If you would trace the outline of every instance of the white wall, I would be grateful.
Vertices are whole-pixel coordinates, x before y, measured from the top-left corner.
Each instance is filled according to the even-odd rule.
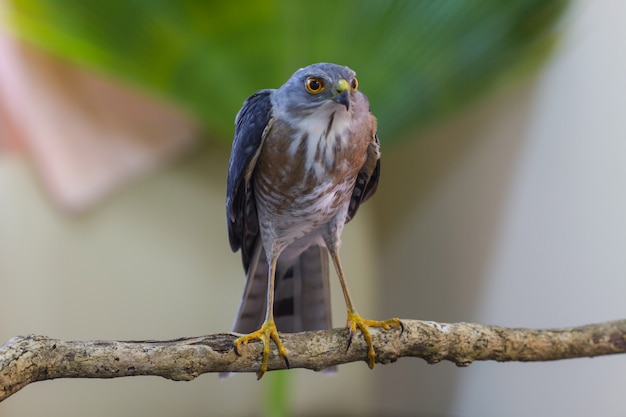
[[[626,54],[622,43],[626,36],[626,3],[619,1],[586,1],[579,5],[561,51],[539,82],[536,100],[512,181],[495,249],[488,265],[487,278],[477,313],[477,320],[489,322],[497,321],[514,326],[570,326],[626,317]],[[453,415],[519,415],[618,416],[626,413],[623,394],[626,389],[624,356],[529,366],[520,364],[499,368],[495,365],[477,367],[462,375],[459,393],[454,402]]]
[[[509,326],[538,327],[572,326],[626,317],[626,55],[623,42],[626,37],[626,1],[587,1],[577,3],[565,23],[562,44],[537,79],[493,98],[470,113],[461,116],[451,125],[426,133],[420,143],[386,153],[388,180],[422,187],[402,221],[388,225],[382,272],[388,287],[383,296],[396,304],[385,309],[389,315],[445,321],[471,321]],[[477,363],[464,370],[449,364],[430,365],[409,360],[385,369],[381,385],[382,395],[390,400],[380,406],[381,412],[401,415],[482,416],[616,416],[626,414],[624,401],[626,364],[623,356],[532,364]],[[380,212],[392,211],[394,194],[391,190]]]

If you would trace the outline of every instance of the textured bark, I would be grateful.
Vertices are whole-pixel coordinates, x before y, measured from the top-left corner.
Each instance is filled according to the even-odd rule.
[[[256,372],[259,366],[262,346],[257,341],[241,348],[240,356],[233,349],[234,334],[220,334],[163,341],[63,341],[37,335],[17,336],[0,347],[0,402],[32,382],[60,378],[112,378],[141,375],[153,375],[175,380],[191,380],[206,372]],[[371,329],[378,363],[391,363],[402,357],[420,357],[433,364],[446,359],[460,366],[467,366],[476,360],[515,361],[545,361],[622,353],[626,353],[626,320],[616,321],[571,328],[541,330],[508,328],[467,323],[448,324],[413,320],[402,320],[405,329],[394,328],[388,331]],[[348,329],[335,329],[327,331],[282,334],[281,338],[288,351],[291,367],[318,370],[334,365],[367,360],[367,348],[360,333],[346,351]],[[283,369],[285,365],[272,346],[269,364],[269,370]]]

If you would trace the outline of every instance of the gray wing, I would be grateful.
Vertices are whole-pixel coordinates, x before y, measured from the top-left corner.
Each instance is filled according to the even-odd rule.
[[[246,99],[235,120],[235,131],[228,169],[226,205],[228,229],[230,245],[233,251],[242,250],[242,260],[247,271],[258,234],[258,222],[254,197],[254,192],[250,178],[263,143],[265,130],[271,120],[271,111],[272,107],[270,97],[273,90],[261,90]]]

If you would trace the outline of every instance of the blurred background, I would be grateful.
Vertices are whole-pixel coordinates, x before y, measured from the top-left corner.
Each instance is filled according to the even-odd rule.
[[[235,115],[245,98],[258,89],[279,87],[297,68],[322,60],[352,66],[379,122],[383,156],[380,189],[344,232],[342,258],[358,310],[369,319],[392,317],[533,327],[572,326],[626,317],[626,192],[626,77],[626,56],[620,43],[626,36],[626,3],[615,1],[342,1],[296,2],[284,0],[205,2],[0,0],[0,343],[18,334],[36,333],[64,339],[162,339],[229,331],[243,290],[244,278],[239,255],[229,252],[224,209],[226,172]],[[623,356],[532,364],[477,363],[465,369],[408,358],[370,371],[364,363],[347,364],[331,377],[304,370],[268,373],[260,383],[248,373],[219,382],[214,374],[183,384],[146,376],[113,380],[57,380],[30,385],[0,405],[0,416],[131,416],[268,415],[321,416],[552,416],[625,415]],[[332,276],[335,327],[345,324],[345,310],[337,280]]]

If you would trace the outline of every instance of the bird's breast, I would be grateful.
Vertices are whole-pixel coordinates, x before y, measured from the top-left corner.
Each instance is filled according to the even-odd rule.
[[[258,207],[274,216],[286,216],[309,221],[312,217],[321,222],[325,222],[339,211],[342,206],[349,203],[356,177],[366,158],[368,142],[367,138],[354,138],[347,115],[329,115],[324,116],[312,116],[295,125],[275,120],[265,140],[254,173],[255,191]]]

